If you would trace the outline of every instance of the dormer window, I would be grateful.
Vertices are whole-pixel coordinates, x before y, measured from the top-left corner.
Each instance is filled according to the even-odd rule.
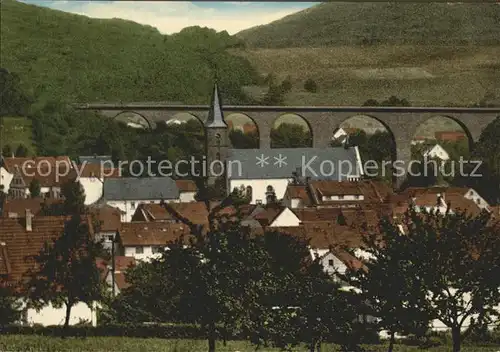
[[[358,195],[356,195],[354,196],[356,200],[359,200],[360,198],[360,196]]]
[[[339,200],[343,200],[344,199],[344,195],[339,195],[338,198]]]

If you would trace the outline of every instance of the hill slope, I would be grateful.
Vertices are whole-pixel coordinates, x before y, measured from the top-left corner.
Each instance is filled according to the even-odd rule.
[[[38,102],[59,99],[72,102],[107,101],[178,101],[186,103],[207,103],[213,82],[213,63],[217,63],[220,79],[225,91],[226,100],[242,100],[240,86],[254,82],[255,73],[248,61],[243,58],[230,55],[225,48],[237,46],[240,41],[224,32],[220,33],[204,28],[195,27],[187,28],[177,34],[169,36],[162,35],[154,28],[119,19],[101,20],[21,3],[11,0],[3,0],[1,4],[1,37],[0,66],[17,73],[21,77],[23,88],[29,90]]]
[[[341,3],[336,2],[319,4],[269,24],[248,29],[236,34],[253,47],[282,48],[311,46],[366,44],[424,44],[429,45],[500,44],[500,5],[493,4],[399,3]]]

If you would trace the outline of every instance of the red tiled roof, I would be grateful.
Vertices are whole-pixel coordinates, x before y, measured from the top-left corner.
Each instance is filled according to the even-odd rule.
[[[174,223],[152,222],[133,222],[129,223],[123,223],[120,233],[121,241],[123,246],[139,246],[166,245],[167,243],[177,239],[182,235],[186,236],[190,236],[190,229],[186,225]]]
[[[57,238],[63,233],[65,224],[69,219],[69,217],[63,217],[43,216],[32,218],[32,231],[27,231],[25,225],[27,219],[0,219],[0,242],[5,243],[6,256],[11,269],[9,281],[13,282],[21,280],[23,276],[30,269],[34,268],[35,263],[29,257],[38,254],[46,241],[51,241]],[[83,220],[88,225],[92,236],[93,232],[90,217],[84,217]]]
[[[447,206],[448,202],[451,206],[451,209],[455,211],[464,211],[474,216],[481,214],[481,209],[472,199],[464,198],[469,188],[449,187],[432,187],[430,188],[409,188],[397,198],[394,198],[395,205],[393,211],[395,215],[404,213],[409,207],[411,202],[420,207],[434,207],[438,206],[438,193],[443,197],[439,206]]]
[[[195,182],[191,180],[175,180],[177,186],[181,192],[195,192],[197,191],[197,187]]]
[[[17,165],[20,169],[24,164],[28,169],[28,166],[43,168],[50,166],[52,167],[56,165],[56,161],[60,166],[72,166],[69,156],[60,156],[54,157],[51,156],[47,157],[9,157],[3,158],[6,170],[13,174]]]
[[[54,199],[50,198],[46,199],[40,198],[28,198],[26,199],[5,199],[3,207],[2,217],[9,218],[7,217],[16,218],[21,217],[25,217],[26,213],[26,209],[29,209],[33,215],[39,215],[41,210],[44,203],[48,205],[61,204],[64,202],[60,199]]]
[[[121,229],[121,211],[117,208],[106,205],[101,207],[90,207],[89,211],[100,224],[99,231],[106,232],[111,232],[116,231]]]
[[[183,217],[196,224],[205,225],[207,224],[209,211],[208,213],[204,202],[191,202],[187,203],[169,203],[169,206]],[[136,210],[132,218],[132,221],[160,221],[177,222],[177,219],[160,204],[140,204]],[[226,207],[220,211],[220,215],[230,215],[235,213],[235,209],[232,207]],[[220,203],[213,202],[212,207],[213,207]]]
[[[349,201],[342,201],[323,200],[322,197],[336,196],[343,195],[363,196],[363,199],[350,201],[354,203],[355,204],[381,203],[385,202],[394,194],[390,186],[383,182],[370,180],[356,181],[357,182],[342,181],[322,180],[320,181],[312,181],[308,183],[312,194],[316,196],[318,204],[338,204],[340,205],[347,204]]]
[[[437,140],[450,141],[456,141],[461,140],[467,138],[466,134],[464,132],[458,131],[438,131],[436,132],[435,133],[435,137]]]

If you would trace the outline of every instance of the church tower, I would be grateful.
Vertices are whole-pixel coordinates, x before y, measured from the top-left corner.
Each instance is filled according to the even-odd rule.
[[[205,143],[207,162],[207,168],[209,179],[209,183],[213,184],[218,177],[216,176],[226,171],[224,166],[228,156],[229,150],[229,144],[228,127],[224,120],[221,98],[217,82],[214,84],[210,108],[207,119],[205,123]]]

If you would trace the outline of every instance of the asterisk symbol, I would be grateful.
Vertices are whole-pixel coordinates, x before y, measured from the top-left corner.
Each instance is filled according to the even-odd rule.
[[[284,161],[288,158],[286,156],[282,156],[280,153],[279,156],[273,158],[277,161],[273,164],[275,165],[279,165],[277,166],[280,167],[287,165],[286,161]]]
[[[258,156],[256,157],[257,161],[257,163],[255,163],[261,167],[265,167],[264,166],[270,163],[267,160],[269,159],[268,155],[267,157],[263,155],[262,153],[260,157]]]

